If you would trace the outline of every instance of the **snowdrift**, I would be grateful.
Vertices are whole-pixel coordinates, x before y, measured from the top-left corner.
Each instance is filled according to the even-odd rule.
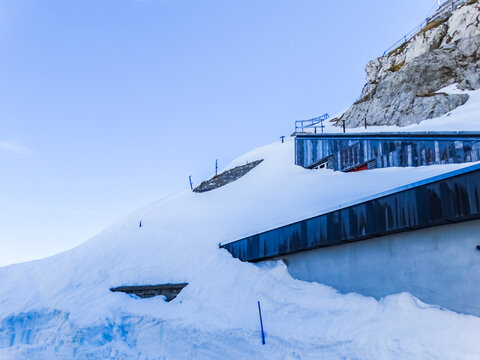
[[[328,286],[294,280],[281,260],[258,264],[242,263],[217,245],[221,242],[227,242],[311,216],[325,210],[394,188],[469,165],[444,165],[414,168],[388,168],[348,174],[326,170],[311,171],[294,166],[292,141],[259,148],[235,160],[228,168],[264,158],[262,163],[238,180],[215,190],[199,194],[186,190],[150,205],[128,216],[77,248],[49,258],[0,268],[0,359],[346,359],[384,359],[391,358],[414,359],[480,359],[480,318],[459,314],[423,303],[407,293],[389,296],[379,301],[356,294],[341,294]],[[125,285],[142,285],[189,282],[174,301],[167,303],[160,297],[145,299],[108,291],[113,287]],[[458,124],[480,114],[479,93],[472,93],[471,100],[448,119]],[[261,345],[257,300],[261,302],[267,345]],[[430,126],[441,125],[446,119],[428,120]]]

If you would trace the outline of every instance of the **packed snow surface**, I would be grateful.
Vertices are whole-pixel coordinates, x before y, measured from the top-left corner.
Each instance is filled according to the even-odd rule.
[[[243,263],[233,257],[218,244],[317,214],[328,208],[460,168],[469,165],[448,165],[411,168],[389,168],[349,174],[327,170],[306,170],[293,164],[293,141],[262,147],[237,159],[229,167],[260,159],[266,160],[239,180],[218,189],[201,194],[185,191],[150,205],[127,217],[75,249],[46,259],[0,268],[0,359],[367,359],[480,359],[480,318],[456,313],[425,304],[407,293],[390,296],[380,300],[355,294],[341,294],[327,286],[292,279],[281,260],[259,264]],[[121,293],[111,293],[108,288],[124,285],[140,285],[189,282],[176,299],[168,303],[160,297],[141,299]],[[267,345],[261,346],[257,300],[261,301]]]

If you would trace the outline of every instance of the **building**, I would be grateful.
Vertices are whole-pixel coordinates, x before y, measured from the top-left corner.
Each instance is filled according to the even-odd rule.
[[[391,294],[409,292],[425,302],[465,313],[480,315],[480,181],[480,163],[467,166],[362,199],[358,199],[330,210],[319,212],[316,216],[220,245],[241,260],[254,262],[283,258],[293,278],[327,284],[343,292],[356,292],[378,298]],[[323,168],[346,172],[385,167],[411,167],[438,164],[475,162],[479,160],[480,133],[459,133],[430,132],[426,133],[397,133],[327,134],[295,133],[295,163],[316,172]]]
[[[439,164],[474,162],[480,160],[480,133],[474,132],[420,132],[416,133],[348,133],[331,134],[295,133],[295,164],[309,169],[325,167],[339,171],[355,171],[376,168],[421,166]]]

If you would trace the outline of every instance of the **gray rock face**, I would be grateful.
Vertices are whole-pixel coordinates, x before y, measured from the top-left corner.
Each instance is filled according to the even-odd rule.
[[[347,110],[340,118],[331,119],[340,126],[344,119],[347,127],[363,126],[365,122],[369,125],[397,125],[404,126],[443,115],[465,103],[470,97],[466,94],[450,94],[437,92],[448,85],[458,83],[460,88],[471,90],[480,88],[480,6],[477,0],[469,2],[444,18],[430,23],[421,31],[406,43],[382,57],[370,61],[366,66],[367,82],[362,91],[360,99]]]

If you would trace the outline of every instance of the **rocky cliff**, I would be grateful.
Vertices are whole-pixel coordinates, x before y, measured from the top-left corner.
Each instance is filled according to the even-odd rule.
[[[475,0],[468,2],[454,11],[447,14],[442,18],[430,22],[407,42],[385,55],[369,62],[366,67],[367,81],[358,100],[341,117],[331,120],[341,125],[343,119],[347,127],[363,126],[365,122],[369,125],[396,125],[403,126],[440,116],[465,103],[468,99],[468,94],[449,94],[438,91],[447,86],[458,82],[460,89],[480,89],[480,4]]]

